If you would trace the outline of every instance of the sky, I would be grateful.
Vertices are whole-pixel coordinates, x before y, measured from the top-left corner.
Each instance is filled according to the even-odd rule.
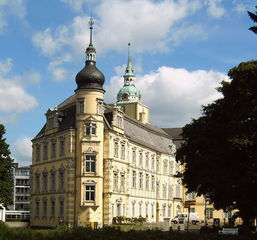
[[[256,59],[257,47],[257,35],[247,29],[254,25],[246,11],[255,12],[256,1],[250,0],[65,0],[0,0],[0,123],[4,124],[6,131],[5,137],[12,153],[13,158],[22,165],[31,165],[31,141],[41,129],[45,122],[45,113],[49,108],[53,108],[73,94],[76,87],[75,76],[84,67],[85,55],[85,50],[89,42],[89,29],[88,22],[91,15],[94,19],[93,42],[97,52],[97,66],[105,76],[105,103],[115,103],[117,94],[123,83],[123,76],[127,62],[128,42],[131,42],[131,50],[132,60],[136,77],[135,86],[141,90],[142,102],[151,107],[151,124],[161,127],[182,127],[201,115],[201,106],[212,102],[221,96],[216,90],[222,80],[228,80],[227,71],[241,62]]]

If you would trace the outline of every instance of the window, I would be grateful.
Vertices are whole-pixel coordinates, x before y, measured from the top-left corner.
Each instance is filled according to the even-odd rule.
[[[166,199],[167,197],[167,188],[166,184],[163,184],[163,198]]]
[[[133,171],[132,174],[132,187],[135,188],[136,188],[136,171]]]
[[[143,154],[141,150],[139,153],[139,166],[141,166],[142,168],[143,164]]]
[[[125,192],[125,176],[123,173],[121,176],[120,189],[122,192]]]
[[[206,208],[206,218],[208,219],[212,219],[213,217],[213,208]]]
[[[146,203],[145,208],[145,214],[147,215],[145,215],[147,219],[148,215],[148,203]]]
[[[95,185],[89,184],[91,185],[85,185],[85,201],[95,201]]]
[[[46,219],[47,215],[47,199],[44,199],[43,202],[43,217],[45,217]]]
[[[119,203],[116,205],[117,209],[117,216],[121,216],[121,204]]]
[[[114,173],[113,178],[113,187],[114,191],[118,191],[118,174],[116,173]]]
[[[47,125],[48,123],[48,129],[50,129],[54,128],[54,117],[50,117],[49,116],[48,121]]]
[[[151,204],[151,213],[153,219],[154,217],[154,206],[155,205]]]
[[[173,189],[172,185],[169,185],[168,190],[168,197],[170,200],[173,196]]]
[[[36,203],[35,201],[36,207],[35,216],[38,217],[39,217],[40,213],[40,203],[39,199],[36,199]]]
[[[151,177],[151,190],[154,191],[155,191],[155,178],[153,174]]]
[[[47,171],[44,171],[42,177],[43,177],[42,181],[43,179],[42,183],[43,191],[46,192],[47,192],[48,188],[48,175]]]
[[[156,194],[157,198],[160,198],[160,186],[159,182],[157,182],[156,187]]]
[[[98,99],[97,102],[97,113],[102,115],[104,111],[103,100],[102,99]]]
[[[157,159],[156,164],[156,171],[159,172],[160,170],[160,161],[161,160]]]
[[[43,148],[43,160],[47,160],[48,158],[48,143],[44,143]]]
[[[63,218],[64,216],[64,199],[60,199],[59,206],[59,217]]]
[[[143,189],[143,174],[141,171],[139,174],[139,189]]]
[[[63,168],[62,167],[59,171],[59,188],[62,192],[64,190],[65,182],[65,172]]]
[[[135,164],[136,164],[136,150],[134,149],[132,153],[132,163]]]
[[[176,163],[176,174],[180,171],[179,167],[179,163]]]
[[[36,192],[40,192],[40,175],[41,174],[37,173],[35,175],[35,185],[36,189],[35,190]]]
[[[168,216],[170,219],[171,215],[171,205],[168,205]]]
[[[125,159],[125,145],[124,142],[121,146],[121,159]]]
[[[53,140],[51,143],[51,158],[55,158],[56,156],[56,141]]]
[[[51,217],[54,218],[55,216],[55,199],[52,199],[51,202]]]
[[[164,219],[166,216],[166,205],[164,204],[162,209],[163,211],[163,212],[162,214]]]
[[[122,125],[123,120],[122,122],[122,117],[121,116],[117,116],[117,120],[116,118],[117,122],[117,126],[121,128],[122,128],[122,127],[123,123]]]
[[[196,198],[196,193],[195,192],[191,192],[187,194],[187,200],[195,200]]]
[[[77,104],[77,110],[78,114],[84,114],[85,112],[85,102],[84,98],[79,98]]]
[[[180,194],[181,189],[180,191],[180,186],[178,183],[176,186],[176,197],[179,198],[181,197],[181,192]]]
[[[50,187],[51,191],[55,191],[56,189],[56,171],[53,169],[52,168],[50,175],[50,180],[51,184]]]
[[[139,202],[139,217],[142,217],[142,202]]]
[[[135,217],[135,202],[133,200],[132,205],[132,217]]]
[[[40,144],[36,144],[36,161],[40,161]]]
[[[85,126],[85,134],[89,136],[94,135],[96,135],[96,124],[94,123],[87,123]]]
[[[195,208],[194,207],[190,207],[190,211],[191,213],[195,213]]]
[[[174,174],[174,165],[173,161],[170,161],[169,166],[169,174],[172,175]]]
[[[149,190],[149,174],[146,174],[146,182],[145,187],[148,192]]]
[[[60,140],[60,150],[59,154],[60,156],[64,156],[65,154],[65,138],[61,137]]]
[[[150,168],[149,167],[149,153],[146,153],[145,160],[146,158],[145,165],[146,169]]]
[[[167,174],[168,172],[168,160],[164,160],[163,167],[163,174]]]
[[[155,168],[155,158],[153,154],[152,157],[151,162],[152,160],[151,166],[151,168],[154,172]]]
[[[85,155],[84,166],[84,173],[95,173],[96,171],[96,155]]]
[[[118,142],[114,142],[114,157],[118,158],[118,151],[119,145],[118,147]]]

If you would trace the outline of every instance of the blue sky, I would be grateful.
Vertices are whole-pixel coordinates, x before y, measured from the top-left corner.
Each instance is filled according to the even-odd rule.
[[[89,36],[88,21],[91,14],[95,19],[93,41],[97,51],[97,66],[105,74],[105,103],[112,103],[116,101],[116,95],[123,83],[123,77],[127,56],[127,43],[131,42],[132,59],[136,76],[136,85],[142,93],[142,102],[151,107],[151,123],[161,127],[180,127],[190,122],[192,118],[198,118],[202,104],[207,104],[220,97],[215,89],[223,79],[227,80],[226,71],[242,62],[256,59],[257,47],[257,36],[247,29],[254,24],[247,14],[247,10],[254,12],[257,2],[252,0],[116,0],[0,0],[0,122],[4,124],[7,130],[6,137],[9,144],[14,158],[23,165],[30,164],[31,158],[31,145],[30,141],[42,127],[45,121],[44,115],[48,108],[53,108],[68,97],[73,94],[76,87],[75,78],[76,74],[83,67],[85,59],[84,52],[88,44]]]

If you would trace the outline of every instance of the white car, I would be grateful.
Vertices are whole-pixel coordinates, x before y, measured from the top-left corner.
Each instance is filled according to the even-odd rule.
[[[176,215],[171,221],[171,223],[178,224],[176,223],[181,223],[188,222],[188,213],[180,213]],[[199,222],[199,214],[194,212],[195,213],[190,213],[189,216],[189,222],[193,224],[195,224]]]

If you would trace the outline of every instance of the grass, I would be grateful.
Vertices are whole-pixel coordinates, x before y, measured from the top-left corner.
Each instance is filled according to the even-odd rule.
[[[120,240],[160,240],[164,239],[167,240],[257,240],[257,235],[237,236],[220,236],[216,234],[211,233],[207,234],[199,234],[176,232],[166,232],[158,230],[148,230],[142,231],[130,230],[126,232],[110,227],[94,230],[87,228],[77,227],[79,228],[73,228],[63,227],[51,230],[36,230],[28,228],[24,229],[12,229],[8,227],[3,223],[0,223],[0,240],[66,240]]]

